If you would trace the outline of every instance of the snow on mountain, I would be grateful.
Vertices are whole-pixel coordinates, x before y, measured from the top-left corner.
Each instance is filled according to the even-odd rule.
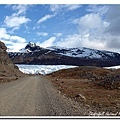
[[[60,50],[64,50],[62,49],[67,50],[69,50],[69,48],[57,46],[49,46],[51,47],[46,47],[46,49],[53,50],[58,50],[56,49]]]
[[[114,56],[113,52],[106,51],[102,51],[88,48],[83,47],[75,48],[68,48],[56,46],[51,46],[53,47],[47,47],[47,49],[49,49],[53,51],[55,51],[55,53],[71,57],[78,57],[93,58],[98,58],[96,59],[103,58],[104,57],[105,59],[108,55],[109,56],[115,57]]]
[[[98,50],[83,47],[75,48],[68,48],[56,46],[46,47],[48,48],[43,48],[35,44],[35,43],[30,42],[26,45],[27,46],[19,51],[21,52],[8,52],[9,57],[12,59],[13,63],[18,64],[24,64],[49,65],[67,65],[84,66],[88,65],[92,66],[109,67],[111,66],[120,65],[120,54],[118,53],[108,51]]]
[[[58,54],[71,57],[76,57],[89,58],[93,58],[97,59],[102,58],[106,59],[108,56],[114,57],[114,53],[112,52],[107,51],[103,51],[87,48],[83,47],[75,48],[68,48],[57,46],[53,46],[45,48],[41,48],[41,47],[32,42],[29,42],[26,46],[25,48],[19,50],[21,51],[18,52],[22,53],[26,53],[38,51],[43,50],[47,49],[45,50],[50,50],[49,52],[47,51],[48,52],[44,54],[47,54],[51,52],[51,51],[57,54]]]
[[[37,45],[35,43],[31,42],[29,42],[28,45],[32,47],[35,47]]]
[[[43,49],[41,47],[32,42],[29,42],[25,47],[25,48],[20,49],[19,52],[25,53],[37,51]]]
[[[120,69],[120,65],[116,66],[106,67],[103,68],[110,69]]]
[[[18,69],[24,73],[31,74],[43,74],[43,75],[51,73],[62,69],[74,68],[78,66],[74,66],[62,65],[25,65],[15,64],[20,68]]]
[[[23,48],[22,50],[21,48],[19,52],[24,53],[33,52],[31,50]]]

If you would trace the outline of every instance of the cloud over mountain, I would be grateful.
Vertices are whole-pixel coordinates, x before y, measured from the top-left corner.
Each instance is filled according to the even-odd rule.
[[[20,43],[21,46],[25,45],[30,41],[32,41],[36,43],[39,43],[41,46],[46,47],[53,45],[53,46],[57,45],[64,47],[88,47],[100,49],[113,51],[120,52],[119,47],[120,49],[120,34],[119,36],[120,28],[119,24],[120,18],[120,5],[108,5],[110,4],[104,5],[105,4],[98,5],[94,5],[66,4],[61,4],[33,5],[25,5],[20,4],[16,5],[0,5],[0,7],[2,11],[0,25],[1,23],[0,32],[0,39],[4,42],[6,43],[7,47],[12,48],[14,51],[17,50],[16,47]]]

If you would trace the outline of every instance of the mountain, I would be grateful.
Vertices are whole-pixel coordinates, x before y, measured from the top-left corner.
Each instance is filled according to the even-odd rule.
[[[13,64],[6,51],[7,49],[7,48],[4,43],[0,41],[0,82],[10,81],[18,78],[18,77],[23,75],[23,73],[19,71],[19,70],[17,66]]]
[[[27,46],[19,51],[21,52],[10,52],[8,53],[10,58],[12,59],[13,63],[18,64],[31,64],[48,65],[68,65],[85,66],[93,66],[108,67],[118,65],[120,65],[120,54],[118,53],[107,51],[97,50],[83,47],[79,48],[67,48],[56,46],[49,47],[45,48],[43,48],[35,44],[35,43],[30,42],[26,45]]]
[[[24,52],[22,53],[27,52],[33,52],[38,50],[38,51],[42,49],[41,47],[36,45],[35,43],[29,42],[26,46],[25,48],[21,49],[20,48],[20,52]]]

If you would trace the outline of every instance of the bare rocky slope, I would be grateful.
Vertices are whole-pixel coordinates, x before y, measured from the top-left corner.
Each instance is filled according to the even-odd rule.
[[[18,67],[12,63],[11,59],[9,57],[7,51],[6,53],[7,48],[4,43],[0,41],[0,82],[4,82],[8,81],[15,80],[19,77],[25,75],[23,73],[19,71]]]

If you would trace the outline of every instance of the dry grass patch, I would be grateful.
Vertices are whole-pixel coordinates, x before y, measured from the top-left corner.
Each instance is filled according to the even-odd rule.
[[[102,78],[103,77],[107,74],[113,74],[113,71],[100,68],[91,68],[85,67],[87,68],[82,67],[84,68],[77,68],[65,70],[62,70],[51,74],[47,76],[51,81],[57,88],[59,91],[67,97],[68,97],[78,102],[79,103],[81,103],[99,111],[110,112],[120,112],[120,89],[108,89],[104,86],[96,84],[99,80],[100,79],[98,79],[96,83],[96,78]],[[92,75],[96,77],[94,77],[92,79]],[[119,80],[118,83],[120,83]]]

